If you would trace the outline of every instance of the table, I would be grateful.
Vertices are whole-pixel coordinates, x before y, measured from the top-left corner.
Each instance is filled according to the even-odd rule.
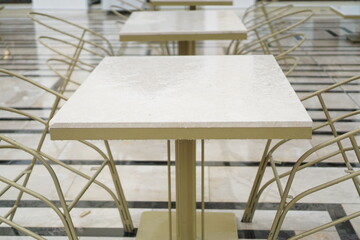
[[[217,5],[228,6],[233,4],[233,1],[231,0],[151,0],[150,3],[151,4],[156,7],[157,6],[189,6],[190,8],[190,10],[196,10],[196,6],[212,6]]]
[[[107,57],[103,60],[53,118],[50,124],[50,132],[52,140],[93,140],[104,139],[108,140],[137,139],[175,139],[176,163],[176,215],[173,239],[182,240],[194,240],[199,233],[196,229],[196,215],[195,156],[197,139],[285,139],[310,138],[312,122],[306,111],[272,55],[244,56],[236,55],[234,56],[181,56]],[[206,240],[237,240],[237,229],[235,215],[231,213],[206,213],[205,218]],[[169,239],[168,222],[168,213],[155,211],[143,213],[138,232],[137,239]]]
[[[331,10],[332,10],[339,15],[346,19],[360,19],[360,3],[356,5],[346,5],[334,6],[330,6]],[[352,42],[360,42],[360,33],[356,33],[352,34],[348,34],[346,38]]]
[[[120,41],[178,41],[179,45],[179,55],[195,55],[195,41],[202,40],[233,40],[246,39],[247,35],[246,28],[234,11],[224,10],[206,10],[202,11],[152,11],[136,12],[132,13],[120,31]]]

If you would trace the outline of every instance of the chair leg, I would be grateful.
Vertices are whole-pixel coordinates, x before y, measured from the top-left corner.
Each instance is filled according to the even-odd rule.
[[[109,157],[109,164],[108,164],[111,175],[120,204],[121,208],[120,210],[119,208],[121,218],[123,223],[125,232],[130,232],[130,233],[134,232],[134,228],[131,216],[129,211],[128,206],[123,190],[118,173],[116,168],[110,148],[108,141],[104,141]]]
[[[258,168],[257,174],[255,178],[253,186],[250,194],[248,200],[242,220],[242,222],[252,222],[253,216],[255,212],[257,205],[258,201],[256,200],[257,198],[262,179],[264,175],[266,168],[268,160],[267,155],[270,147],[271,141],[272,140],[268,140],[266,144],[262,158]]]

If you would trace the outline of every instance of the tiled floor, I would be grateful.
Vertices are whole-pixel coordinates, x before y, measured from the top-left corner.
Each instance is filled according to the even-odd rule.
[[[265,239],[272,223],[279,199],[275,184],[265,191],[252,223],[244,223],[240,222],[266,140],[206,140],[205,195],[207,211],[228,211],[237,214],[239,239]],[[360,45],[347,41],[345,35],[350,32],[359,31],[360,20],[344,20],[326,9],[315,9],[317,14],[308,22],[296,30],[306,33],[308,38],[304,45],[293,54],[301,60],[295,72],[288,78],[298,95],[302,96],[344,79],[360,73]],[[137,228],[142,211],[163,210],[167,209],[166,164],[166,141],[112,141],[111,146],[121,178],[135,226]],[[26,10],[6,10],[0,13],[0,35],[4,36],[12,53],[8,59],[0,58],[0,67],[22,74],[49,87],[55,86],[59,79],[46,65],[46,60],[54,54],[36,42],[36,38],[41,35],[51,34],[46,29],[35,24],[26,16]],[[282,239],[343,216],[360,210],[360,199],[355,190],[352,182],[346,182],[305,198],[290,211],[282,228]],[[81,240],[104,239],[133,239],[133,237],[124,235],[119,215],[110,197],[99,187],[94,186],[84,195],[77,208],[71,212]],[[26,84],[0,75],[0,105],[15,107],[28,110],[34,114],[47,117],[52,102],[37,90],[29,88]],[[42,204],[28,196],[24,196],[24,200],[14,220],[19,223],[45,235],[50,239],[65,239],[59,220]],[[90,173],[102,160],[91,150],[76,142],[53,142],[46,138],[43,151],[86,173]],[[97,9],[87,14],[76,12],[59,12],[55,14],[106,35],[116,49],[120,46],[118,39],[118,26],[114,15],[103,13]],[[306,188],[344,174],[345,167],[342,161],[335,157],[299,174],[299,179],[291,190],[293,195],[299,193]],[[41,131],[40,127],[29,121],[19,119],[8,113],[0,110],[0,133],[11,137],[34,148]],[[332,115],[351,111],[360,107],[359,85],[350,85],[344,90],[331,93],[326,96]],[[283,162],[279,169],[280,173],[289,170],[295,161],[304,151],[328,138],[329,129],[314,135],[312,140],[300,140],[291,142],[287,151],[282,151],[276,158]],[[360,239],[360,218],[327,229],[304,239],[332,239],[351,240]],[[0,151],[0,175],[10,178],[23,169],[31,160],[27,154],[16,154],[12,151]],[[66,198],[72,199],[84,184],[84,180],[55,165],[54,168],[60,179]],[[52,191],[51,182],[40,165],[36,165],[29,183],[30,188],[43,194],[51,199],[55,199],[56,194]],[[151,49],[147,44],[137,43],[129,43],[124,50],[124,55],[155,55],[160,53],[155,43]],[[198,44],[198,53],[203,54],[224,54],[228,41],[206,41]],[[0,228],[0,240],[29,239],[1,223]],[[0,214],[11,207],[16,195],[16,191],[11,191],[0,197]],[[325,120],[316,105],[303,102],[311,115],[317,122]],[[359,119],[343,123],[343,130],[359,128]],[[99,176],[99,180],[112,188],[111,179],[106,171]],[[352,159],[355,169],[360,169],[360,163]],[[79,79],[84,79],[87,74],[77,73]],[[270,167],[265,177],[268,180],[271,176]],[[101,142],[95,142],[101,149],[105,149]],[[65,94],[69,96],[74,92],[71,88]],[[81,217],[88,210],[88,215]],[[238,10],[240,16],[242,11]]]

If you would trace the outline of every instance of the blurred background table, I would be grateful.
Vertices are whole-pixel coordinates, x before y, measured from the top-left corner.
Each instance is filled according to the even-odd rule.
[[[360,1],[358,4],[352,5],[345,5],[331,6],[330,8],[336,13],[346,19],[360,19]],[[352,33],[354,34],[349,34],[347,35],[347,39],[355,43],[360,42],[360,33]]]
[[[155,11],[133,12],[120,31],[120,41],[177,41],[178,43],[178,55],[196,55],[195,45],[195,41],[202,40],[237,40],[246,39],[248,31],[234,11],[214,10],[204,10],[202,11]]]

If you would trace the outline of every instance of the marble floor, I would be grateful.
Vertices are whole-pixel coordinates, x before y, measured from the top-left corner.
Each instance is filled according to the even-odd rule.
[[[206,140],[205,181],[205,198],[207,211],[234,212],[238,219],[238,239],[266,239],[275,213],[279,199],[277,187],[274,183],[263,193],[252,223],[242,223],[241,219],[265,145],[266,140]],[[305,43],[292,54],[301,60],[296,69],[288,78],[296,93],[301,97],[347,78],[360,74],[360,43],[349,42],[346,38],[346,34],[360,31],[360,20],[346,20],[336,15],[326,8],[313,8],[315,14],[312,19],[294,30],[305,33],[307,37]],[[135,227],[138,227],[141,212],[167,210],[167,194],[166,141],[110,141],[116,165],[119,172]],[[59,84],[59,77],[47,67],[46,61],[55,54],[37,42],[37,37],[44,35],[55,35],[45,28],[33,23],[26,14],[31,10],[13,8],[11,6],[0,13],[0,34],[4,39],[12,55],[1,55],[0,67],[21,74],[49,87],[53,88]],[[312,228],[360,210],[360,198],[350,180],[302,199],[289,213],[282,227],[280,237],[284,239]],[[101,239],[105,240],[118,239],[128,240],[136,238],[125,233],[116,208],[110,196],[99,187],[93,185],[84,195],[71,214],[81,240]],[[162,54],[156,42],[150,45],[138,42],[120,45],[118,38],[119,24],[115,15],[103,13],[96,7],[88,13],[78,12],[49,12],[89,28],[106,36],[116,50],[121,48],[122,54],[128,56],[157,55]],[[39,90],[31,88],[28,84],[0,75],[0,106],[6,106],[28,111],[46,119],[51,108],[52,100]],[[15,216],[14,221],[50,239],[67,239],[59,219],[43,204],[28,195],[24,195],[21,205]],[[93,150],[73,141],[51,141],[47,136],[42,151],[83,172],[91,174],[103,160]],[[347,174],[344,162],[338,158],[331,158],[301,172],[291,190],[292,194],[297,194],[308,188]],[[42,128],[31,121],[0,110],[0,135],[8,136],[28,146],[36,147]],[[331,116],[353,111],[360,108],[360,89],[357,82],[325,95]],[[289,171],[295,162],[305,151],[330,137],[330,129],[315,132],[312,140],[298,140],[290,142],[287,148],[279,152],[275,159],[281,161],[278,167],[279,172]],[[360,217],[334,226],[303,239],[351,240],[360,239]],[[0,175],[11,179],[32,161],[28,154],[0,149]],[[56,195],[48,175],[41,164],[36,164],[28,185],[30,189],[40,193],[52,200],[56,200]],[[85,183],[83,179],[56,165],[52,165],[60,180],[66,199],[73,199]],[[224,55],[229,41],[202,41],[197,46],[197,53],[209,55]],[[21,239],[30,239],[4,224],[0,224],[0,239],[6,240]],[[11,190],[0,197],[0,214],[11,208],[16,198],[17,191]],[[324,118],[318,105],[313,102],[303,102],[315,123],[323,122]],[[341,131],[359,128],[359,118],[341,124]],[[113,188],[109,173],[106,168],[98,177],[99,181]],[[352,156],[351,163],[355,170],[360,170],[360,163]],[[76,71],[76,79],[84,80],[87,74],[81,71]],[[76,88],[75,84],[65,91],[65,96],[71,96]],[[269,166],[264,177],[269,180],[272,176]],[[95,145],[104,150],[103,142],[94,141]],[[243,9],[235,9],[239,15],[243,14]],[[0,182],[0,190],[5,185]],[[198,176],[201,168],[197,166]],[[94,62],[98,59],[87,59]],[[200,201],[199,193],[196,201]]]

